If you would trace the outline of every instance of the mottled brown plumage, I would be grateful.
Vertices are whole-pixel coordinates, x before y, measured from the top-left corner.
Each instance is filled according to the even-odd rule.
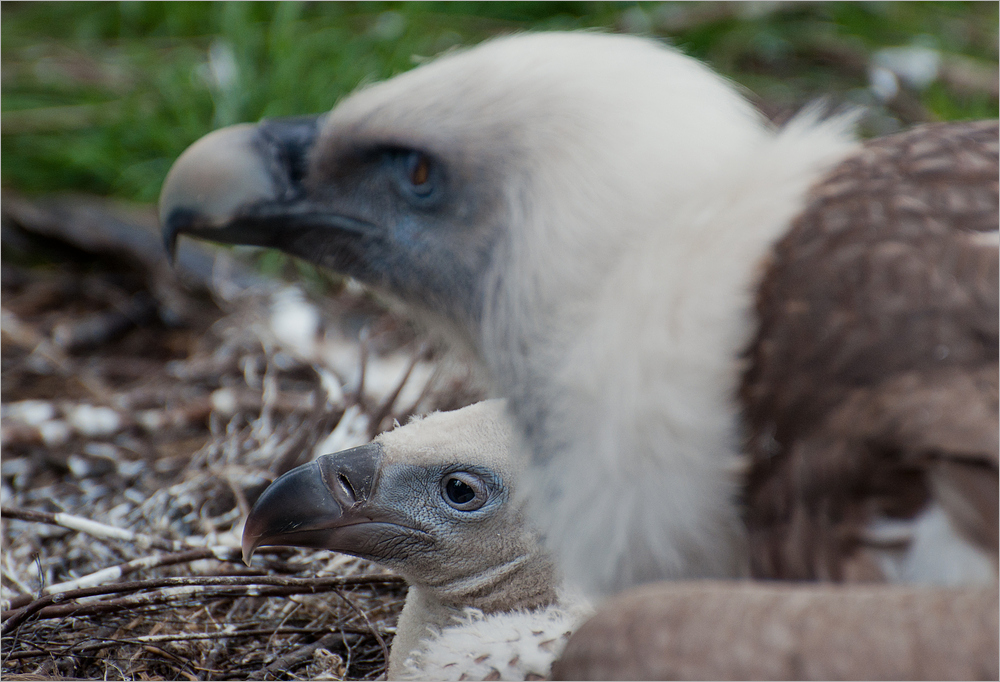
[[[753,573],[758,576],[804,579],[868,579],[881,577],[881,570],[868,551],[886,541],[866,532],[873,519],[911,519],[935,499],[958,531],[997,556],[998,346],[998,130],[996,122],[932,125],[866,143],[860,153],[847,159],[813,190],[807,207],[773,251],[758,294],[759,330],[746,355],[750,363],[741,390],[751,467],[745,499]]]
[[[613,598],[573,635],[562,658],[553,666],[553,679],[572,680],[982,680],[997,679],[997,587],[951,589],[893,585],[857,585],[701,582],[691,583],[658,583],[635,588]]]

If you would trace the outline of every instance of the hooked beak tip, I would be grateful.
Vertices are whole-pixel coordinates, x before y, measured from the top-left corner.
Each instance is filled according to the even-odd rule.
[[[204,226],[205,219],[199,212],[193,209],[177,207],[170,210],[161,216],[161,220],[163,244],[171,265],[175,265],[177,246],[180,236],[186,233],[198,234],[198,229]]]
[[[242,559],[245,565],[249,567],[251,564],[251,560],[256,547],[250,545],[244,544],[242,550]]]
[[[175,265],[176,257],[176,250],[179,234],[177,230],[168,228],[164,230],[163,237],[165,249],[167,253],[167,257],[168,261],[171,266]]]
[[[252,558],[255,552],[263,543],[264,537],[264,533],[260,527],[247,527],[256,522],[252,511],[244,526],[241,545],[242,553],[242,559],[245,565],[250,566]]]

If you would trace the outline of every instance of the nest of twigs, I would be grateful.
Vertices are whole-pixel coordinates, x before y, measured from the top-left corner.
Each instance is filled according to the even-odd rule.
[[[189,244],[175,269],[167,267],[150,218],[77,199],[40,204],[4,196],[4,253],[3,279],[2,666],[4,677],[130,679],[374,679],[384,675],[387,653],[406,588],[397,577],[365,561],[333,553],[263,548],[247,568],[240,559],[241,527],[250,505],[274,477],[323,453],[354,446],[416,413],[456,408],[483,397],[482,383],[469,367],[350,284],[311,298],[297,288],[266,280]]]

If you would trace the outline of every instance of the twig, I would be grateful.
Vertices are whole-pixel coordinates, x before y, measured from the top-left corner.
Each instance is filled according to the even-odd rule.
[[[0,567],[0,575],[16,587],[29,600],[34,597],[31,596],[32,590],[20,580],[18,576],[6,565]],[[10,554],[4,555],[4,563],[6,564]]]
[[[195,561],[203,559],[215,559],[232,563],[241,563],[241,552],[235,548],[216,546],[139,558],[116,566],[104,568],[76,579],[52,585],[43,589],[39,596],[60,593],[114,582],[125,576],[140,570]],[[30,603],[36,598],[28,593],[11,599],[8,608],[13,609],[20,608]]]
[[[435,384],[443,374],[444,363],[438,361],[434,366],[430,376],[425,383],[420,393],[415,401],[407,409],[410,411],[417,409],[420,405],[431,392]]]
[[[371,633],[377,641],[383,653],[386,669],[387,670],[389,658],[389,651],[385,641],[363,611],[359,608],[339,590],[335,590],[335,594],[349,606],[365,623],[369,628]]]
[[[1,507],[0,512],[0,517],[30,522],[39,522],[55,525],[85,533],[98,538],[122,540],[133,543],[142,548],[153,548],[173,552],[182,551],[191,547],[179,542],[166,540],[90,520],[83,517],[65,513],[54,513],[11,507]]]
[[[317,641],[299,648],[294,651],[279,657],[262,669],[251,674],[247,679],[252,680],[266,680],[269,676],[274,677],[285,672],[311,658],[316,650],[323,648],[329,649],[344,641],[348,630],[344,630],[329,634]]]
[[[364,392],[369,351],[369,330],[367,324],[359,331],[359,340],[360,350],[359,361],[360,367],[355,399],[356,404],[363,408],[365,407]]]
[[[147,292],[141,290],[126,301],[111,309],[91,314],[79,319],[60,323],[55,326],[52,333],[53,341],[60,347],[69,352],[75,352],[100,346],[122,337],[132,328],[149,324],[157,315],[157,304]]]
[[[429,347],[425,340],[420,346],[416,353],[412,356],[403,375],[392,393],[387,396],[376,411],[369,424],[369,436],[373,437],[378,433],[381,423],[391,411],[397,400],[402,390],[408,381],[416,365],[426,354]]]
[[[113,539],[132,542],[142,548],[158,549],[172,553],[155,560],[164,562],[145,565],[137,565],[134,570],[190,561],[206,558],[228,563],[243,564],[241,549],[224,545],[204,546],[197,546],[197,540],[189,539],[187,543],[168,540],[130,531],[66,513],[53,513],[13,507],[1,507],[0,518],[18,520],[28,522],[40,522],[82,532],[104,539]],[[301,567],[281,561],[272,560],[267,562],[267,567],[286,572],[298,572]],[[257,552],[266,554],[272,552],[283,554],[289,550],[280,548],[263,548]],[[152,559],[148,557],[134,561],[139,562]],[[175,554],[180,558],[175,561],[171,559]],[[187,553],[198,552],[198,556]]]
[[[9,190],[4,190],[2,198],[3,215],[27,232],[70,244],[89,253],[118,257],[144,272],[150,280],[162,279],[165,271],[173,281],[177,274],[188,283],[211,290],[216,250],[189,239],[179,246],[172,269],[168,266],[155,215],[150,212],[140,216],[112,202],[77,196],[51,198],[44,201],[31,201]],[[235,286],[245,288],[262,283],[262,278],[250,269],[231,262],[229,276]]]
[[[200,598],[211,598],[249,596],[259,597],[322,593],[359,585],[403,585],[403,579],[395,576],[379,576],[370,575],[330,578],[291,578],[272,576],[205,576],[160,578],[141,581],[130,581],[73,590],[43,596],[20,608],[5,610],[0,615],[4,623],[1,633],[6,635],[31,616],[36,615],[41,619],[75,615],[88,615],[126,608],[135,608],[173,601],[196,595]],[[88,597],[119,593],[143,592],[153,590],[166,590],[160,594],[104,600],[85,604],[63,603]],[[206,587],[217,587],[214,591],[203,590]]]
[[[179,673],[192,682],[197,682],[197,678],[185,669],[186,663],[175,655],[159,647],[152,645],[145,645],[143,648],[147,651],[158,655],[166,659],[165,663],[172,666]]]
[[[299,429],[297,435],[284,447],[281,455],[277,457],[272,468],[275,478],[292,469],[308,457],[315,443],[317,433],[324,433],[330,431],[327,423],[333,415],[328,410],[324,391],[321,383],[314,388],[313,395],[313,408],[309,418],[317,424],[313,429]],[[312,438],[312,445],[306,446]]]
[[[290,627],[280,627],[274,629],[262,628],[234,631],[223,631],[212,633],[184,633],[160,635],[149,635],[126,638],[110,638],[100,641],[77,645],[69,645],[58,652],[61,654],[76,654],[124,645],[147,645],[172,642],[227,639],[246,637],[258,637],[272,635],[287,635],[294,634],[317,635],[328,631],[324,628]],[[309,652],[301,658],[308,658],[316,648],[329,648],[331,637],[334,643],[341,640],[343,635],[363,636],[372,635],[369,629],[339,627],[337,633],[329,633],[322,639],[274,662],[267,668],[276,667],[279,661],[285,659],[300,658],[295,655],[309,648]],[[52,655],[52,648],[39,648],[40,650],[11,652],[5,657],[13,660]]]
[[[22,321],[11,311],[4,309],[0,311],[0,332],[14,343],[28,350],[35,356],[42,358],[54,371],[63,376],[74,379],[78,384],[100,401],[106,402],[112,394],[108,386],[98,377],[77,363],[65,353],[63,349],[31,325]]]

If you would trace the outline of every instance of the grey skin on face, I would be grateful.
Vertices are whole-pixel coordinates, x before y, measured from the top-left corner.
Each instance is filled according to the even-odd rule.
[[[479,318],[481,304],[480,274],[486,269],[494,239],[491,210],[497,202],[477,181],[488,169],[476,164],[446,161],[447,151],[426,151],[413,144],[374,136],[346,143],[333,155],[316,155],[316,145],[329,115],[270,120],[218,130],[198,141],[182,154],[165,180],[160,201],[164,241],[170,254],[182,234],[223,242],[277,248],[402,297],[431,313],[459,321],[461,329]],[[327,132],[324,148],[336,143],[336,132]],[[317,182],[318,165],[323,165],[324,181]]]
[[[395,676],[407,655],[430,629],[446,627],[469,606],[488,614],[548,606],[555,600],[557,587],[553,564],[541,548],[536,536],[526,525],[513,500],[514,483],[523,469],[524,457],[512,445],[511,430],[501,401],[489,401],[452,412],[436,413],[379,436],[373,443],[316,459],[281,476],[260,496],[247,518],[243,535],[244,558],[248,561],[256,548],[269,544],[327,549],[359,556],[387,566],[405,577],[410,587],[391,657],[390,675]]]

